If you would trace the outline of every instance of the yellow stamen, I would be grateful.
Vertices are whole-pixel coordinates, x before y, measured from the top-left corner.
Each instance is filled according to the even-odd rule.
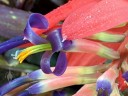
[[[51,50],[52,50],[51,45],[49,44],[39,44],[41,45],[37,45],[35,46],[29,47],[23,50],[16,58],[17,59],[20,61],[21,64],[25,58],[32,54],[44,51]]]

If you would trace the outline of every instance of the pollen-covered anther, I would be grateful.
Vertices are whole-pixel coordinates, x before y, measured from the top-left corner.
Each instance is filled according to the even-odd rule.
[[[20,61],[21,64],[25,58],[32,54],[45,51],[50,50],[51,50],[51,45],[49,44],[39,44],[41,45],[37,45],[30,47],[29,47],[25,49],[20,53],[18,55],[16,58]]]

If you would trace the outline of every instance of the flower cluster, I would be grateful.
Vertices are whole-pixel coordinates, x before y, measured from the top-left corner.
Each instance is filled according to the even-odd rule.
[[[25,90],[20,93],[17,92],[18,96],[28,96],[31,94],[39,94],[50,91],[69,86],[75,85],[79,85],[86,84],[77,92],[72,96],[120,96],[119,91],[123,91],[127,88],[128,74],[128,57],[127,52],[128,46],[127,41],[128,43],[128,34],[127,30],[128,26],[127,22],[128,20],[127,14],[128,14],[128,0],[70,0],[69,2],[52,11],[45,15],[43,15],[36,13],[31,14],[27,22],[26,26],[24,30],[24,35],[13,38],[0,44],[0,50],[1,48],[0,54],[14,47],[23,46],[27,47],[14,56],[14,58],[19,60],[21,64],[25,58],[32,54],[45,51],[40,62],[41,69],[32,72],[27,75],[14,80],[0,87],[0,96],[2,96],[13,90],[15,90],[23,85]],[[54,53],[59,53],[56,63],[55,67],[50,67],[51,59]],[[104,64],[108,60],[112,60],[109,64]],[[53,93],[57,96],[56,92]],[[60,22],[63,20],[62,24]],[[31,45],[32,46],[26,46]]]

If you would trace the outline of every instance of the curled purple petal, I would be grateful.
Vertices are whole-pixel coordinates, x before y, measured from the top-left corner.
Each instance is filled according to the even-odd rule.
[[[47,37],[47,41],[48,39],[49,41],[50,42],[52,46],[52,50],[53,52],[57,52],[61,50],[62,50],[63,46],[62,40],[63,40],[61,32],[61,28],[59,28],[49,33]]]
[[[23,36],[18,36],[16,37],[15,37],[0,44],[0,54],[9,50],[10,49],[11,49],[20,45],[28,43],[30,41],[24,40],[23,41]]]
[[[52,51],[55,52],[57,52],[61,50],[67,50],[71,48],[72,48],[72,41],[70,40],[66,40],[64,41],[62,37],[61,28],[59,28],[55,30],[51,32],[50,31],[47,37],[47,40],[51,43],[52,47]]]
[[[112,91],[112,87],[110,82],[107,80],[101,80],[97,81],[97,84],[96,89],[98,93],[98,96],[109,96],[110,95]]]
[[[128,71],[123,73],[122,77],[128,82]]]
[[[34,14],[31,14],[29,18],[26,26],[24,31],[25,39],[29,40],[31,43],[36,44],[47,43],[47,40],[43,38],[42,38],[35,33],[32,29],[32,28],[47,29],[48,27],[48,22],[46,18],[42,15],[37,13],[32,13]]]
[[[50,52],[52,51],[48,51],[44,53],[41,60],[40,65],[41,63],[41,68],[44,73],[48,74],[52,73],[58,76],[62,75],[65,71],[67,66],[67,62],[66,55],[64,52],[60,52],[58,57],[57,60],[55,68],[53,72],[52,71],[50,68],[50,62],[51,58],[54,53]]]
[[[67,67],[67,61],[66,54],[65,53],[61,51],[59,54],[59,56],[58,56],[55,68],[54,73],[55,74],[58,76],[63,74],[65,71]]]
[[[17,87],[18,87],[26,83],[31,82],[31,80],[27,77],[29,76],[24,76],[19,78],[12,80],[14,81],[10,81],[10,82],[6,84],[1,87],[0,88],[0,96],[2,96],[7,93],[16,88]]]

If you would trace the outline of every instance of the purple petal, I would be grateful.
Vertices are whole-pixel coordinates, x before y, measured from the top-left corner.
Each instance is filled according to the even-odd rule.
[[[47,39],[46,41],[44,38],[42,38],[35,33],[32,29],[32,28],[47,29],[48,27],[48,22],[46,18],[42,15],[37,13],[32,13],[34,14],[31,14],[28,20],[26,27],[24,31],[25,39],[29,40],[31,43],[36,44],[47,43]]]
[[[66,55],[64,52],[60,52],[58,57],[57,60],[55,68],[53,72],[52,71],[50,68],[50,62],[51,58],[54,53],[50,52],[52,51],[48,51],[44,53],[42,57],[41,61],[40,65],[41,63],[41,68],[44,73],[48,74],[52,73],[58,76],[62,75],[65,71],[67,66],[67,62]]]
[[[57,52],[61,50],[62,50],[63,46],[62,40],[63,40],[61,32],[61,28],[59,28],[49,33],[47,37],[47,41],[48,39],[49,41],[50,42],[52,46],[52,50],[53,52]]]
[[[122,77],[128,82],[128,71],[123,73]]]
[[[50,31],[47,37],[47,40],[51,43],[52,47],[52,51],[55,52],[57,52],[61,50],[67,50],[71,48],[72,48],[72,41],[71,40],[67,40],[63,41],[62,35],[61,32],[61,28],[59,28],[55,30],[51,32]]]
[[[97,89],[98,92],[98,96],[109,96],[110,95],[112,91],[112,87],[110,82],[107,80],[101,80],[97,81],[96,91]]]
[[[8,51],[8,50],[18,46],[24,44],[28,43],[30,41],[24,40],[23,41],[23,36],[19,36],[14,38],[13,38],[4,42],[0,44],[0,54],[6,51]]]
[[[27,77],[29,76],[24,76],[19,78],[12,80],[14,81],[10,81],[10,82],[6,84],[1,87],[0,88],[0,96],[2,96],[7,93],[16,88],[17,87],[18,87],[26,83],[31,82],[31,80]]]
[[[55,74],[58,76],[62,75],[65,71],[67,67],[67,61],[66,54],[65,53],[61,51],[59,54],[59,56],[58,56],[55,68],[54,73]]]
[[[72,44],[72,40],[65,40],[63,43],[63,50],[67,50],[66,51],[73,47]]]

